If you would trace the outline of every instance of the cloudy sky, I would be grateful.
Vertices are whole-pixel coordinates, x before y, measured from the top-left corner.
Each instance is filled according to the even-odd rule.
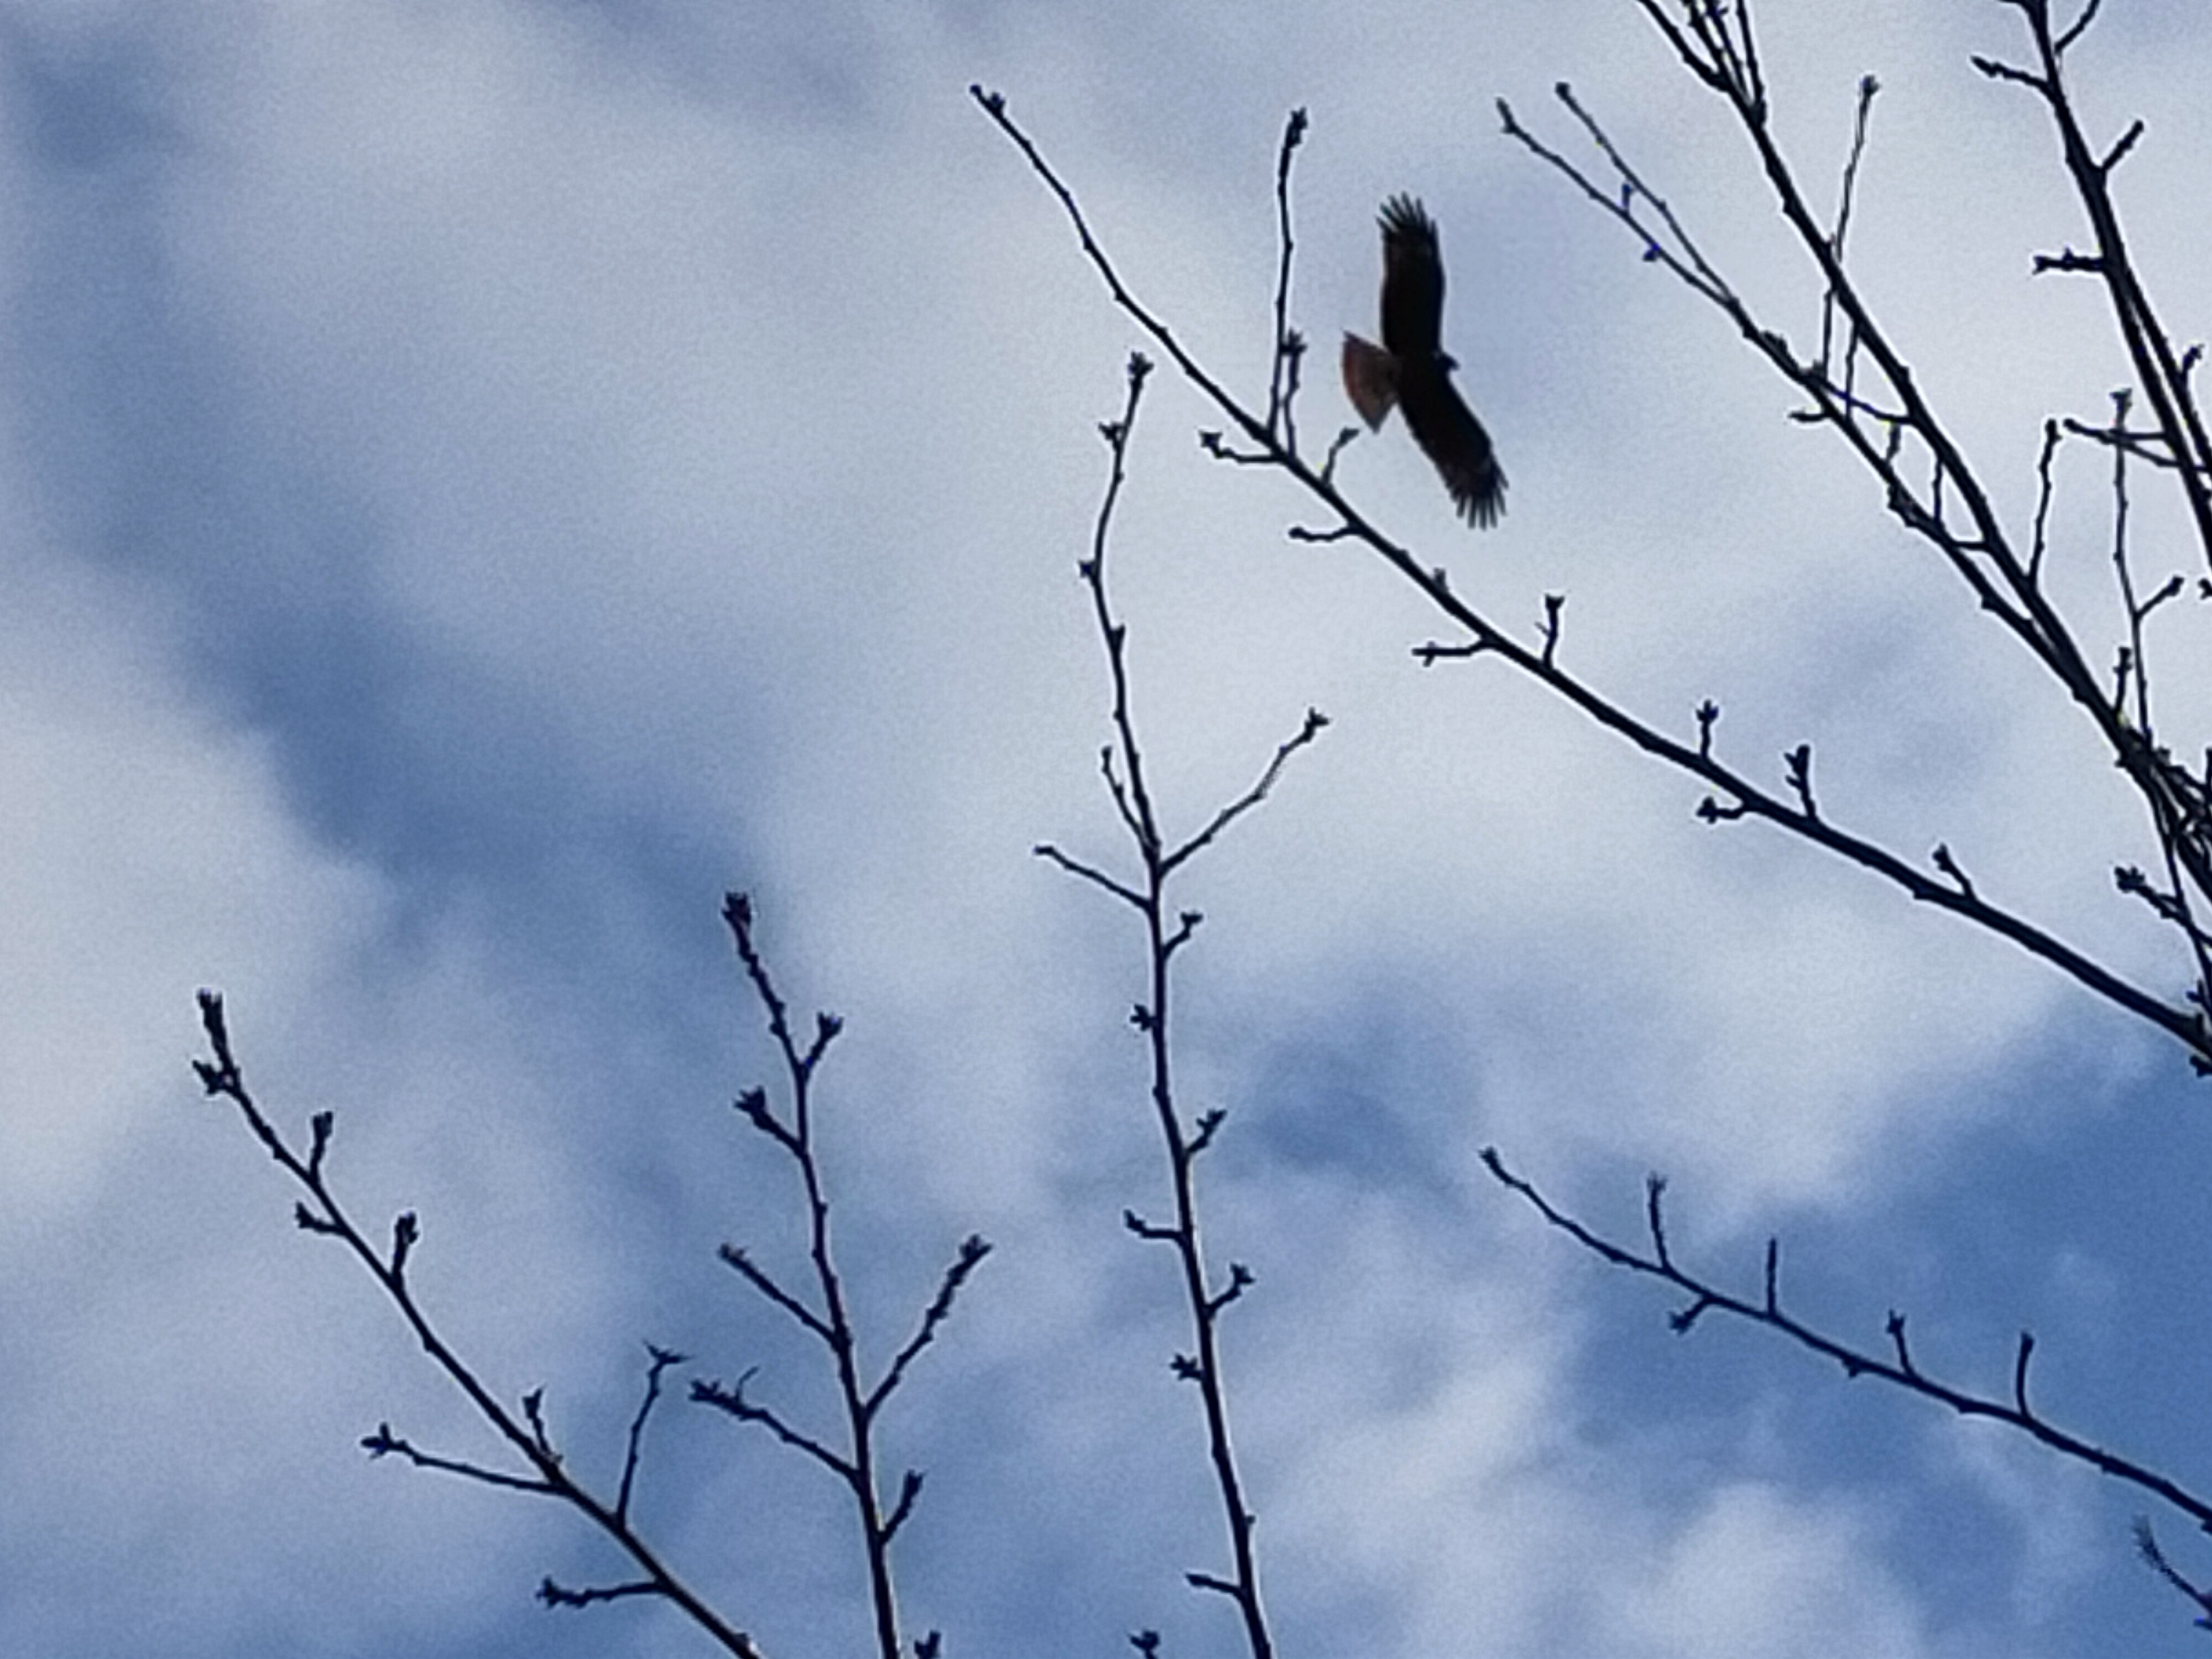
[[[848,1019],[818,1109],[866,1340],[887,1351],[958,1240],[999,1245],[886,1425],[887,1454],[931,1483],[900,1543],[915,1628],[957,1654],[1122,1653],[1154,1626],[1170,1656],[1237,1651],[1224,1604],[1193,1595],[1185,1569],[1221,1569],[1169,1261],[1125,1236],[1124,1206],[1158,1209],[1141,1052],[1125,1024],[1144,969],[1131,918],[1030,854],[1122,858],[1096,766],[1108,730],[1101,655],[1076,577],[1106,455],[1097,422],[1115,414],[1133,333],[1082,261],[1058,207],[969,100],[979,80],[1006,95],[1079,193],[1127,276],[1234,386],[1264,387],[1275,146],[1287,110],[1313,123],[1297,173],[1297,322],[1323,345],[1372,326],[1377,202],[1419,193],[1441,223],[1452,280],[1445,337],[1498,437],[1512,494],[1502,527],[1455,525],[1432,474],[1395,427],[1352,447],[1345,486],[1456,588],[1516,629],[1569,595],[1564,659],[1658,725],[1723,703],[1722,751],[1778,782],[1776,756],[1814,742],[1824,807],[1918,858],[1938,840],[2012,902],[2166,994],[2184,970],[2109,871],[2148,857],[2136,815],[2087,727],[1995,634],[1721,322],[1501,137],[1493,100],[1578,145],[1548,90],[1569,79],[1770,320],[1809,340],[1816,298],[1751,157],[1626,0],[1297,7],[763,0],[7,0],[0,4],[0,1648],[12,1655],[656,1656],[708,1650],[672,1611],[544,1612],[537,1583],[621,1577],[602,1540],[554,1506],[372,1462],[356,1448],[380,1419],[435,1451],[497,1455],[336,1247],[297,1233],[285,1181],[230,1115],[199,1098],[193,991],[224,992],[250,1080],[295,1133],[326,1107],[332,1174],[378,1231],[421,1215],[413,1277],[453,1343],[509,1399],[540,1386],[572,1467],[611,1484],[649,1340],[824,1421],[823,1377],[805,1349],[714,1257],[731,1240],[796,1264],[801,1216],[789,1176],[728,1103],[776,1079],[717,914],[723,890],[755,896],[763,942],[800,1008]],[[1287,483],[1197,453],[1215,416],[1164,374],[1144,411],[1114,548],[1153,781],[1170,822],[1192,826],[1244,786],[1310,704],[1333,717],[1263,811],[1190,871],[1180,1032],[1187,1103],[1229,1110],[1205,1173],[1211,1239],[1259,1280],[1228,1325],[1263,1575],[1287,1656],[1897,1656],[2193,1653],[2203,1639],[2130,1554],[2129,1492],[1669,1304],[1579,1255],[1495,1188],[1475,1156],[1495,1144],[1594,1221],[1632,1231],[1646,1170],[1672,1178],[1675,1248],[1745,1287],[1769,1231],[1785,1239],[1785,1295],[1806,1316],[1869,1345],[1892,1307],[1929,1369],[2004,1385],[2023,1326],[2051,1417],[2189,1480],[2212,1340],[2197,1317],[2205,1087],[2146,1030],[2007,947],[1747,824],[1711,829],[1698,794],[1494,663],[1416,667],[1437,624],[1388,569],[1350,548],[1290,542],[1307,508]],[[2030,253],[2083,240],[2045,122],[1972,53],[2015,52],[2018,18],[1994,0],[1769,0],[1762,13],[1778,122],[1818,202],[1832,200],[1855,89],[1881,84],[1853,246],[1924,385],[2023,527],[2043,416],[2102,414],[2124,363],[2096,290],[2029,279]],[[862,1651],[869,1631],[838,1498],[814,1471],[725,1419],[672,1403],[655,1421],[639,1499],[645,1529],[773,1659]],[[2212,246],[2202,209],[2212,33],[2175,0],[2114,0],[2075,63],[2089,118],[2150,124],[2122,180],[2136,246],[2184,339]],[[2118,625],[2103,463],[2062,453],[2052,576],[2106,659]],[[2160,637],[2174,726],[2209,711],[2187,613]],[[2136,536],[2151,580],[2192,563],[2171,505],[2139,490]],[[1302,406],[1324,434],[1350,416],[1317,373]]]

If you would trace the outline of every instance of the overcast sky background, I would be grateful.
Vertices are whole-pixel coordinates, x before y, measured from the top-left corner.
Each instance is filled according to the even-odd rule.
[[[848,1018],[819,1105],[852,1281],[878,1353],[902,1335],[959,1237],[999,1246],[885,1427],[889,1456],[929,1470],[899,1561],[908,1616],[956,1655],[1124,1653],[1127,1632],[1158,1628],[1174,1656],[1236,1650],[1228,1608],[1182,1587],[1225,1560],[1188,1389],[1170,1261],[1122,1234],[1125,1206],[1158,1210],[1133,921],[1028,849],[1041,839],[1109,865],[1124,856],[1097,775],[1105,683],[1076,567],[1103,478],[1132,328],[1109,307],[1055,205],[966,96],[1000,88],[1078,191],[1127,277],[1225,380],[1262,395],[1273,254],[1272,168],[1282,119],[1304,105],[1313,127],[1298,163],[1296,320],[1321,347],[1301,409],[1318,438],[1350,417],[1326,369],[1346,327],[1372,331],[1379,200],[1421,194],[1441,224],[1451,288],[1444,329],[1512,481],[1503,526],[1476,535],[1401,429],[1353,446],[1340,477],[1390,532],[1492,614],[1532,634],[1549,591],[1568,594],[1565,658],[1657,725],[1691,730],[1707,696],[1723,753],[1757,778],[1812,740],[1832,817],[1921,857],[1947,842],[1983,889],[2166,992],[2182,967],[2108,871],[2150,852],[2112,768],[1831,441],[1784,419],[1790,399],[1719,320],[1496,129],[1507,95],[1528,122],[1578,148],[1549,89],[1568,79],[1769,319],[1802,342],[1818,323],[1748,149],[1628,3],[801,6],[759,0],[8,0],[0,5],[0,1651],[56,1658],[687,1654],[706,1644],[665,1608],[546,1613],[537,1582],[608,1583],[621,1563],[568,1514],[371,1462],[373,1427],[454,1455],[496,1455],[365,1277],[331,1243],[297,1234],[291,1191],[235,1121],[194,1086],[195,988],[220,987],[249,1079],[288,1129],[337,1113],[333,1179],[380,1232],[403,1207],[425,1235],[416,1288],[444,1330],[509,1399],[539,1385],[572,1462],[611,1484],[650,1339],[795,1414],[827,1405],[814,1358],[714,1258],[732,1239],[796,1265],[800,1214],[787,1173],[727,1103],[776,1079],[717,914],[731,886],[800,1008]],[[1871,1346],[1893,1306],[1929,1370],[2002,1389],[2014,1340],[2039,1337],[2038,1394],[2052,1418],[2201,1486],[2207,1106],[2179,1057],[2005,945],[1752,824],[1711,829],[1697,794],[1492,663],[1422,670],[1433,625],[1401,583],[1351,548],[1285,542],[1305,508],[1280,480],[1206,462],[1192,433],[1218,418],[1165,374],[1143,414],[1113,560],[1152,767],[1170,821],[1193,827],[1317,706],[1334,726],[1191,874],[1208,920],[1182,962],[1185,1102],[1231,1114],[1205,1170],[1209,1237],[1259,1285],[1228,1325],[1264,1578],[1286,1656],[2040,1656],[2194,1653],[2187,1609],[2130,1559],[2140,1504],[2030,1447],[1856,1383],[1755,1332],[1667,1331],[1670,1304],[1578,1255],[1487,1182],[1475,1162],[1496,1144],[1593,1221],[1632,1231],[1647,1170],[1670,1176],[1683,1257],[1749,1288],[1771,1231],[1796,1311]],[[2018,19],[1994,0],[1769,0],[1761,12],[1778,121],[1817,203],[1832,201],[1856,82],[1883,91],[1854,225],[1854,258],[1884,315],[2023,530],[2045,415],[2101,416],[2124,366],[2098,290],[2029,279],[2030,254],[2083,240],[2045,117],[1969,53],[2017,54]],[[672,1402],[654,1422],[639,1512],[665,1553],[771,1658],[852,1654],[868,1638],[839,1496],[769,1443]],[[2074,62],[2086,112],[2106,135],[2148,121],[2120,186],[2136,247],[2185,340],[2206,326],[2211,41],[2199,7],[2114,0]],[[2118,635],[2103,461],[2063,452],[2053,579],[2106,659]],[[2160,687],[2176,748],[2201,748],[2211,678],[2193,611],[2162,617]],[[2189,567],[2172,502],[2138,490],[2148,581]],[[2185,1565],[2212,1571],[2186,1528],[2163,1534]]]

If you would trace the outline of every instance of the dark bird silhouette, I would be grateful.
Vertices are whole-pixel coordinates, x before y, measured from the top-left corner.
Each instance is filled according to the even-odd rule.
[[[1489,434],[1450,383],[1456,362],[1440,348],[1440,325],[1445,283],[1436,227],[1416,198],[1401,194],[1388,199],[1380,214],[1385,268],[1381,293],[1381,347],[1347,332],[1343,347],[1342,372],[1348,397],[1370,428],[1378,428],[1394,404],[1401,410],[1413,439],[1438,470],[1459,513],[1473,525],[1488,528],[1503,514],[1505,484]]]

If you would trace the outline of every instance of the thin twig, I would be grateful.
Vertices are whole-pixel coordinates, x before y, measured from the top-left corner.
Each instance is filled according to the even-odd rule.
[[[667,1369],[686,1363],[686,1357],[676,1352],[647,1344],[650,1362],[643,1396],[629,1429],[616,1510],[617,1516],[627,1518],[639,1463],[644,1430],[660,1395],[661,1376]]]
[[[1648,1253],[1610,1240],[1551,1203],[1534,1185],[1510,1170],[1494,1147],[1483,1149],[1481,1160],[1494,1179],[1525,1200],[1551,1225],[1613,1266],[1668,1284],[1691,1299],[1668,1319],[1674,1331],[1686,1334],[1708,1312],[1727,1315],[1771,1328],[1839,1365],[1847,1377],[1875,1376],[1947,1407],[1961,1416],[1988,1419],[2021,1431],[2068,1457],[2154,1495],[2199,1526],[2212,1530],[2212,1504],[2161,1474],[2057,1427],[2033,1408],[2027,1398],[2027,1365],[2034,1340],[2025,1333],[2015,1352],[2012,1397],[1978,1395],[1934,1380],[1913,1364],[1905,1345],[1903,1316],[1892,1313],[1887,1327],[1894,1357],[1890,1358],[1838,1341],[1782,1310],[1770,1269],[1764,1294],[1758,1299],[1739,1297],[1677,1266],[1669,1255],[1659,1195],[1665,1183],[1655,1180],[1647,1185]]]
[[[1274,301],[1269,406],[1267,424],[1269,433],[1279,434],[1283,446],[1294,453],[1297,447],[1294,404],[1304,347],[1303,338],[1289,325],[1288,313],[1294,250],[1290,189],[1292,160],[1309,125],[1305,110],[1297,107],[1287,118],[1279,152],[1276,173],[1276,198],[1279,234],[1279,268]]]

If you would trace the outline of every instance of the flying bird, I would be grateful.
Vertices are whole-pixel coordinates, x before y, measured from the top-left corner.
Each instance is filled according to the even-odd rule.
[[[1380,215],[1384,266],[1381,295],[1381,346],[1347,332],[1343,346],[1342,371],[1347,395],[1370,429],[1378,428],[1394,405],[1401,410],[1413,437],[1440,472],[1458,512],[1472,525],[1489,528],[1503,513],[1505,481],[1488,433],[1450,383],[1455,361],[1440,349],[1440,325],[1445,283],[1435,224],[1415,198],[1397,194],[1384,204]]]

